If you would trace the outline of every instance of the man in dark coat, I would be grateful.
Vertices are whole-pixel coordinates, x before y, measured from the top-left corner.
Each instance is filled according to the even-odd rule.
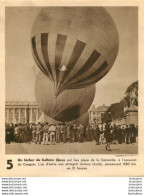
[[[90,130],[90,125],[89,123],[86,129],[86,141],[90,141],[89,128]]]
[[[66,143],[66,133],[67,135],[66,126],[64,122],[61,127],[61,129],[63,137],[63,143]]]
[[[106,139],[106,147],[105,145],[106,150],[111,151],[110,144],[112,142],[112,138],[111,131],[110,124],[107,122],[105,126],[105,130],[104,135]]]
[[[129,144],[130,142],[130,129],[127,124],[125,129],[126,137],[126,144]]]
[[[131,143],[135,143],[136,141],[136,137],[137,131],[134,124],[130,124],[130,141]]]
[[[23,142],[23,128],[21,123],[19,123],[18,128],[18,142],[21,143]]]
[[[13,123],[9,123],[11,124],[9,125],[11,129],[11,141],[15,141],[14,130],[14,124]]]
[[[30,128],[29,124],[26,124],[26,130],[25,128],[26,137],[26,141],[25,139],[26,143],[29,143],[30,145],[32,138],[32,130]]]
[[[10,144],[11,140],[11,127],[7,124],[6,123],[5,134],[5,138],[6,144]]]
[[[93,126],[91,124],[89,127],[89,141],[93,141]]]
[[[122,127],[122,143],[125,143],[126,135],[125,129],[126,128]]]
[[[78,130],[79,132],[78,128],[79,129],[77,125],[75,123],[73,126],[73,138],[74,142],[77,142],[79,138],[78,134],[79,134]]]
[[[122,144],[122,130],[120,125],[118,125],[117,130],[118,142],[120,144]]]
[[[72,142],[73,132],[73,125],[71,124],[69,124],[69,142],[71,143]]]
[[[42,124],[38,123],[36,131],[36,137],[35,144],[38,144],[36,143],[40,144],[41,144],[41,143],[43,136],[43,128]]]
[[[80,123],[79,130],[79,134],[80,140],[78,140],[82,143],[83,142],[84,134],[84,126],[81,124]]]
[[[84,131],[84,141],[86,141],[86,127],[87,126],[83,125]]]
[[[22,129],[21,133],[22,137],[22,143],[26,143],[27,142],[27,138],[26,135],[27,137],[26,132],[26,124],[22,124]]]
[[[96,125],[95,129],[95,133],[96,145],[99,145],[100,133],[101,135],[100,129],[98,125]]]

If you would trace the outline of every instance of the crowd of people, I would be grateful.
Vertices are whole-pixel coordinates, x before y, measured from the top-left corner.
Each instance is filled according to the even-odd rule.
[[[124,143],[128,144],[132,144],[136,142],[136,138],[138,135],[138,129],[134,124],[126,125],[123,127],[119,125],[114,125],[112,126],[108,121],[105,125],[105,126],[100,128],[99,125],[95,124],[88,124],[87,128],[86,126],[82,124],[78,125],[74,124],[70,124],[66,125],[65,123],[57,124],[50,124],[46,122],[45,124],[40,123],[36,124],[30,123],[32,124],[21,124],[21,123],[13,125],[12,123],[10,124],[6,124],[6,142],[8,145],[12,141],[20,143],[26,143],[31,144],[31,143],[47,145],[52,144],[54,145],[61,142],[65,143],[69,142],[71,143],[75,142],[79,142],[82,143],[87,141],[91,142],[95,140],[97,145],[101,144],[106,143],[105,148],[105,149],[110,151],[111,150],[110,145],[111,143],[116,144],[120,144]]]

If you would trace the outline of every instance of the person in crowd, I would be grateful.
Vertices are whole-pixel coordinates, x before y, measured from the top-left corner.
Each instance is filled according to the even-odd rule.
[[[117,128],[117,134],[118,144],[122,144],[122,130],[120,125],[118,125]]]
[[[134,137],[134,143],[136,143],[137,131],[137,130],[134,124],[133,123],[133,127]]]
[[[18,130],[18,124],[15,124],[14,133],[15,138],[15,142],[18,142],[19,133]]]
[[[101,127],[100,132],[100,137],[99,142],[103,144],[105,141],[104,132],[103,127]]]
[[[27,129],[26,124],[22,124],[21,138],[21,142],[23,143],[27,143],[27,137],[26,130],[27,130],[26,127]]]
[[[40,138],[40,142],[39,140],[40,144],[41,144],[43,140],[43,129],[44,125],[42,123],[41,125]]]
[[[84,135],[84,128],[82,124],[80,124],[79,127],[79,142],[82,143],[83,143]]]
[[[11,129],[11,141],[15,141],[14,131],[14,127],[15,128],[13,123],[9,123],[11,124],[9,125]]]
[[[60,137],[59,138],[60,142],[63,142],[63,133],[62,128],[62,124],[60,124]]]
[[[126,136],[125,140],[126,139],[125,141],[127,145],[128,144],[130,143],[130,129],[127,124],[125,130]]]
[[[67,132],[66,131],[66,126],[64,122],[61,126],[62,137],[63,143],[66,143],[66,136]]]
[[[49,131],[49,126],[47,122],[46,123],[43,127],[43,145],[48,145]]]
[[[62,123],[60,126],[60,142],[63,142],[63,132]]]
[[[105,126],[105,130],[104,135],[106,139],[106,144],[105,149],[109,151],[111,151],[110,144],[112,142],[112,138],[111,131],[110,124],[107,122]]]
[[[93,139],[93,126],[91,124],[89,127],[89,141],[91,141],[92,143]]]
[[[32,133],[33,129],[33,124],[31,123],[30,122],[29,127]]]
[[[136,144],[136,137],[137,131],[134,124],[130,124],[130,143],[134,144],[135,142]]]
[[[138,126],[136,126],[136,138],[138,135]]]
[[[22,125],[23,124],[19,123],[18,128],[18,136],[19,134],[18,138],[18,142],[21,143],[22,143],[23,139],[22,141],[22,135],[23,137],[22,132],[23,130]]]
[[[73,126],[73,141],[76,142],[78,141],[79,137],[79,128],[75,123]]]
[[[72,143],[73,133],[73,126],[70,122],[69,127],[69,142]]]
[[[10,144],[11,142],[11,128],[9,124],[6,124],[5,133],[5,138],[6,144]]]
[[[91,140],[89,138],[89,133],[90,125],[89,123],[86,129],[86,141],[87,141]]]
[[[125,127],[123,126],[121,127],[122,133],[122,143],[125,143],[126,134],[125,129]]]
[[[36,124],[32,124],[32,141],[35,142],[36,140],[36,131],[37,127]]]
[[[27,142],[26,139],[26,124],[21,124],[21,130],[22,128],[21,135],[21,143],[26,143]]]
[[[31,144],[32,136],[32,128],[31,130],[29,124],[26,124],[25,127],[25,142],[29,144]]]
[[[96,128],[97,126],[96,121],[93,125],[93,139],[96,140]]]
[[[84,133],[84,143],[86,140],[86,127],[83,123]]]
[[[101,134],[100,129],[98,125],[96,125],[95,128],[95,135],[96,145],[99,145],[100,135]]]
[[[60,123],[56,125],[56,143],[59,143],[60,141],[60,134],[61,128]]]
[[[34,124],[30,123],[29,126],[31,133],[31,140],[29,141],[32,141],[33,137],[33,125]]]
[[[40,121],[37,126],[36,133],[36,137],[35,144],[38,144],[36,143],[41,144],[43,132],[42,133],[43,129],[42,124],[40,124]]]
[[[116,144],[117,144],[117,128],[116,124],[114,124],[113,129],[113,142],[111,143]]]
[[[66,127],[66,142],[69,142],[70,138],[69,133],[70,135],[70,130],[69,123]]]
[[[56,125],[55,124],[51,124],[49,128],[50,142],[51,144],[55,145],[56,143],[55,136],[56,138],[55,134],[56,136]]]

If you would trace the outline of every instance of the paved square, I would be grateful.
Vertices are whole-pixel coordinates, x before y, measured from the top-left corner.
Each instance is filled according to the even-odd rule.
[[[76,143],[59,143],[55,145],[45,145],[37,144],[31,143],[33,144],[21,143],[16,143],[6,144],[6,154],[137,154],[138,152],[138,143],[132,144],[124,144],[126,143],[120,144],[112,144],[111,147],[112,151],[106,151],[105,148],[105,144],[97,145],[96,146],[95,141],[92,142]]]

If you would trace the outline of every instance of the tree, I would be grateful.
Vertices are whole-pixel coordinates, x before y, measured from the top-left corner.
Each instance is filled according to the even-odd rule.
[[[107,122],[111,121],[115,119],[122,118],[124,117],[124,108],[125,106],[130,107],[131,103],[130,104],[132,97],[132,93],[134,92],[134,96],[135,96],[137,97],[133,97],[136,101],[135,100],[135,105],[138,105],[138,85],[138,81],[135,81],[137,82],[133,82],[130,86],[129,85],[125,93],[125,97],[118,103],[111,104],[111,105],[104,114],[103,118],[103,122]]]
[[[133,90],[134,89],[136,89],[138,93],[138,81],[134,82],[127,88],[127,89],[125,93],[126,95],[130,94]]]
[[[104,122],[106,122],[111,121],[115,119],[124,117],[124,100],[120,101],[119,103],[115,103],[110,106],[107,110],[104,115]]]

